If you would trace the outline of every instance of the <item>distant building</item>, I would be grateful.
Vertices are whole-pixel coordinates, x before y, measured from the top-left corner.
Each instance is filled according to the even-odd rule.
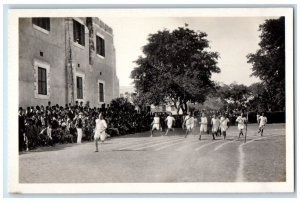
[[[116,74],[115,50],[113,40],[113,32],[110,27],[97,18],[82,17],[78,18],[46,18],[19,18],[19,106],[25,106],[46,105],[50,100],[52,104],[64,105],[68,103],[81,102],[85,104],[89,102],[90,106],[100,106],[103,104],[109,104],[112,99],[119,96],[119,81]]]

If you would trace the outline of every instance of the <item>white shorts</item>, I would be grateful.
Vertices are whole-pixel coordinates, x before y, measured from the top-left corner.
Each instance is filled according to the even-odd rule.
[[[186,125],[187,130],[192,130],[192,125],[190,124],[191,125]]]
[[[201,125],[200,128],[200,132],[206,132],[207,130],[207,125]]]
[[[168,125],[168,129],[172,129],[172,124],[168,124],[167,127]]]
[[[154,129],[159,130],[160,129],[160,125],[158,124],[153,124],[152,129],[153,131]]]
[[[227,128],[228,127],[219,127],[221,128],[221,132],[226,132]]]
[[[238,125],[238,130],[242,130],[245,129],[245,125],[239,124]]]
[[[212,132],[217,132],[218,131],[218,127],[212,127]]]
[[[106,138],[106,133],[105,132],[99,133],[101,132],[96,132],[94,136],[95,141],[97,139],[101,139],[99,140],[104,141]]]

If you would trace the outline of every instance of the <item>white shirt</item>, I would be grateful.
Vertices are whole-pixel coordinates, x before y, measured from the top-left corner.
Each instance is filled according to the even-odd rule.
[[[228,126],[229,119],[224,117],[221,117],[220,122],[221,127],[223,128],[227,128]]]
[[[167,120],[167,125],[172,125],[173,123],[174,120],[175,122],[175,118],[171,116],[169,116],[165,119]]]
[[[107,128],[107,124],[105,120],[104,119],[100,120],[101,119],[96,119],[96,130],[100,132],[103,131]]]
[[[185,121],[186,125],[191,125],[193,122],[194,121],[191,116],[187,115],[185,118]]]
[[[201,125],[204,124],[202,125],[207,125],[207,121],[208,123],[207,118],[208,117],[201,117]]]
[[[237,123],[238,121],[238,125],[243,126],[244,126],[247,119],[245,117],[239,116],[236,120]]]
[[[159,124],[160,122],[160,118],[158,117],[154,117],[154,124]]]
[[[220,120],[217,118],[212,118],[211,122],[213,126],[214,128],[214,126],[217,127],[220,125]]]
[[[260,126],[264,126],[267,122],[267,117],[263,116],[261,116],[257,119],[259,120],[259,124]]]

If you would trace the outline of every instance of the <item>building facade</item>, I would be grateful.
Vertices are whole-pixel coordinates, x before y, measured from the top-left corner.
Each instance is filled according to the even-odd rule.
[[[47,105],[49,100],[53,104],[64,105],[68,103],[83,102],[84,104],[88,103],[92,107],[99,107],[105,104],[109,104],[112,99],[119,96],[119,81],[116,73],[115,50],[113,40],[113,32],[110,27],[97,18],[86,17],[88,18],[79,17],[81,18],[19,18],[19,105],[24,106]]]

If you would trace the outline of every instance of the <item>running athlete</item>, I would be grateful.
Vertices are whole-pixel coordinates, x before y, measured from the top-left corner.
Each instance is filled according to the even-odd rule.
[[[212,128],[212,132],[213,140],[215,140],[215,136],[217,136],[217,133],[219,129],[220,125],[220,121],[218,117],[217,118],[215,114],[214,114],[211,121]]]
[[[160,129],[160,119],[156,113],[155,112],[155,116],[152,123],[151,122],[152,127],[151,132],[151,136],[150,137],[154,136],[153,135],[153,131],[155,130],[159,131]]]
[[[201,120],[199,123],[200,125],[200,133],[199,140],[201,140],[202,131],[203,132],[207,132],[207,122],[208,124],[207,118],[204,113],[202,113]]]
[[[227,118],[226,114],[225,114],[221,116],[220,120],[220,124],[221,132],[224,138],[225,140],[226,138],[226,132],[228,128],[228,123],[231,121]]]
[[[191,115],[190,116],[190,112],[188,112],[188,113],[184,120],[183,125],[183,129],[185,124],[186,128],[186,132],[185,139],[190,131],[191,133],[193,123],[193,119]]]
[[[262,115],[258,118],[259,124],[259,126],[258,135],[260,132],[261,136],[263,136],[263,132],[264,128],[267,123],[267,118],[264,114],[263,112]]]
[[[100,118],[95,120],[96,124],[95,131],[94,139],[96,148],[95,152],[98,152],[98,144],[99,138],[102,142],[103,143],[106,137],[106,135],[105,131],[107,127],[107,123],[106,122],[103,118],[103,116],[100,112],[99,117]]]
[[[170,130],[174,131],[173,124],[174,126],[175,119],[172,115],[172,113],[170,113],[165,120],[167,123],[167,130],[165,134],[166,136],[168,134],[169,130]]]
[[[238,123],[239,137],[239,139],[242,134],[242,136],[244,135],[243,132],[244,128],[245,130],[245,125],[247,121],[246,117],[243,117],[243,113],[241,113],[241,114],[238,118],[237,116],[236,122]]]

